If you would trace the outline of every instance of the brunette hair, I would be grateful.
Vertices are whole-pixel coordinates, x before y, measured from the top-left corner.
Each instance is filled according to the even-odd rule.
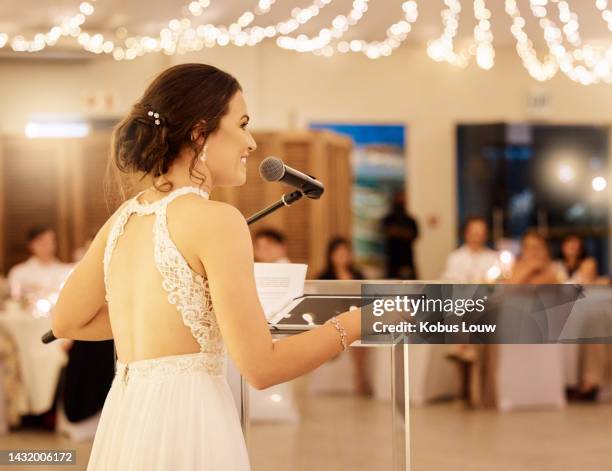
[[[111,150],[112,160],[121,172],[130,173],[143,173],[142,178],[150,176],[154,179],[167,173],[171,164],[177,157],[181,149],[187,145],[193,150],[193,158],[189,169],[191,179],[200,185],[204,183],[206,177],[194,169],[203,147],[192,142],[191,134],[194,127],[201,123],[205,139],[217,130],[221,120],[228,111],[230,100],[237,92],[243,90],[237,80],[231,75],[215,67],[206,64],[190,63],[173,66],[156,77],[129,113],[114,129]],[[164,186],[169,186],[168,190],[173,189],[168,181]]]

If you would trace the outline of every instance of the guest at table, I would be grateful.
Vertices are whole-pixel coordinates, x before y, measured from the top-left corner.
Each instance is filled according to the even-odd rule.
[[[12,298],[22,300],[40,296],[45,297],[58,292],[73,266],[59,261],[56,255],[56,234],[51,228],[44,226],[36,226],[29,230],[27,236],[27,245],[31,256],[25,262],[15,265],[10,271],[8,276]]]
[[[585,401],[589,402],[597,400],[601,388],[612,379],[612,346],[603,344],[585,344],[579,346],[578,384],[566,390],[569,400]],[[560,269],[566,274],[568,283],[575,283],[588,285],[593,284],[608,284],[607,277],[598,277],[598,268],[596,259],[588,255],[585,248],[583,238],[576,234],[570,234],[563,239],[561,246],[561,259],[558,263]]]
[[[319,274],[318,279],[323,280],[361,280],[365,279],[364,274],[353,264],[352,247],[350,241],[342,237],[336,237],[329,242],[327,250],[326,265],[325,269]],[[368,396],[372,394],[372,389],[367,374],[367,348],[350,347],[351,355],[354,368],[354,381],[356,390],[359,395]]]
[[[552,284],[565,282],[567,279],[567,274],[556,264],[552,262],[548,245],[546,238],[538,232],[534,230],[529,230],[523,236],[521,240],[521,253],[515,265],[511,276],[508,282],[512,284]]]
[[[465,223],[463,234],[464,244],[448,256],[444,271],[441,276],[441,281],[460,283],[484,283],[494,281],[501,272],[499,268],[499,254],[486,245],[488,238],[488,226],[486,220],[481,217],[469,217]],[[459,372],[461,392],[461,396],[469,405],[473,405],[475,393],[469,389],[474,388],[472,371],[481,358],[485,349],[484,345],[458,344],[448,346],[447,357],[455,362]]]
[[[290,263],[287,253],[287,249],[286,238],[284,234],[276,229],[268,228],[263,228],[256,232],[253,237],[254,257],[255,261],[261,263]]]
[[[521,253],[507,282],[513,284],[553,284],[565,282],[565,275],[551,259],[548,244],[546,238],[535,230],[529,230],[521,237]],[[497,399],[496,384],[499,349],[497,344],[486,344],[478,346],[472,346],[461,356],[469,365],[465,378],[467,386],[466,391],[467,395],[466,402],[469,407],[495,407]]]
[[[465,223],[463,234],[464,244],[449,254],[441,279],[447,281],[465,283],[483,283],[489,281],[493,281],[490,274],[490,270],[499,265],[499,254],[486,245],[488,237],[488,228],[486,220],[481,217],[469,217]]]

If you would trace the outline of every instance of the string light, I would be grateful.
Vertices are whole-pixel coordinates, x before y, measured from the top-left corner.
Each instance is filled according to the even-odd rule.
[[[390,55],[407,37],[418,17],[417,1],[411,0],[402,2],[403,17],[387,28],[385,40],[369,41],[359,39],[345,40],[346,33],[366,17],[370,0],[353,0],[349,13],[335,16],[328,27],[323,28],[314,36],[292,34],[313,19],[334,0],[314,0],[304,8],[294,8],[286,20],[263,26],[253,26],[256,19],[271,12],[277,0],[259,0],[255,8],[245,11],[227,26],[202,23],[197,19],[211,6],[211,0],[192,0],[185,6],[183,16],[171,20],[155,36],[130,36],[124,26],[118,28],[114,38],[82,30],[87,18],[95,13],[94,0],[80,2],[79,12],[67,17],[44,33],[36,33],[32,39],[0,32],[0,48],[10,47],[17,52],[37,52],[54,45],[63,37],[73,37],[82,48],[95,54],[110,54],[117,60],[130,60],[148,53],[180,54],[217,46],[254,46],[266,39],[276,38],[276,44],[283,49],[312,53],[329,57],[337,53],[360,52],[372,59]],[[525,32],[526,19],[521,16],[516,0],[504,0],[506,12],[512,20],[511,32],[516,41],[516,50],[529,74],[538,81],[550,80],[560,70],[572,80],[587,85],[601,82],[612,83],[612,46],[605,47],[594,44],[583,44],[579,26],[579,19],[567,0],[529,0],[531,13],[541,28],[549,53],[539,60],[532,42]],[[455,48],[462,5],[460,0],[444,0],[445,7],[441,13],[443,32],[441,36],[428,43],[427,52],[432,59],[440,62],[444,61],[459,67],[466,67],[473,57],[480,68],[488,70],[494,66],[495,53],[491,28],[491,12],[483,0],[472,0],[475,23],[471,42],[458,53]],[[612,11],[607,0],[595,0],[594,5],[612,32]],[[549,10],[551,6],[557,11],[553,18]]]
[[[532,42],[524,31],[526,21],[521,15],[515,0],[505,0],[505,12],[512,18],[513,22],[511,28],[511,32],[516,41],[516,49],[521,59],[524,66],[530,75],[535,79],[539,81],[545,81],[550,79],[555,76],[558,70],[558,66],[554,59],[550,55],[545,57],[543,61],[539,61]]]
[[[454,40],[456,36],[459,24],[459,17],[461,10],[461,3],[457,0],[445,0],[446,9],[441,14],[444,27],[442,36],[428,44],[427,53],[434,60],[440,62],[445,61],[455,66],[466,67],[471,56],[475,55],[478,66],[483,69],[488,70],[493,67],[495,52],[492,44],[493,38],[490,26],[491,13],[486,7],[484,0],[475,0],[473,3],[474,15],[477,21],[473,35],[473,42],[469,47],[458,53],[454,49]]]
[[[81,27],[86,21],[87,17],[91,16],[95,10],[93,3],[96,0],[91,0],[82,2],[79,7],[80,12],[63,19],[59,24],[52,27],[45,33],[36,33],[31,41],[21,35],[17,35],[11,38],[7,33],[0,33],[0,48],[4,48],[8,43],[14,52],[37,52],[41,51],[47,47],[55,45],[60,38],[67,36],[77,37],[81,31]]]
[[[412,29],[412,25],[418,18],[418,6],[414,0],[406,1],[402,4],[403,15],[403,19],[391,25],[386,31],[386,39],[380,42],[376,41],[371,42],[354,40],[348,45],[349,49],[356,52],[363,52],[369,59],[376,59],[382,56],[389,56],[406,38],[408,34]],[[345,49],[344,44],[341,49],[339,44],[337,44],[337,50]]]
[[[334,39],[339,39],[353,26],[357,24],[364,15],[368,8],[368,0],[354,0],[351,11],[346,15],[339,15],[334,18],[332,22],[331,28],[322,28],[316,37],[309,37],[305,35],[300,35],[296,37],[292,37],[287,35],[282,35],[277,38],[277,45],[284,49],[295,50],[299,52],[306,52],[321,51]]]
[[[114,47],[110,50],[116,60],[132,59],[150,52],[157,52],[161,51],[169,55],[176,53],[183,54],[187,52],[200,50],[204,47],[226,46],[231,43],[238,46],[254,46],[267,38],[271,38],[281,34],[289,34],[308,22],[317,15],[321,9],[330,4],[333,0],[315,0],[307,8],[294,8],[291,13],[291,18],[273,25],[249,27],[257,16],[265,15],[270,12],[275,0],[259,0],[257,8],[252,11],[246,11],[227,27],[223,25],[204,24],[193,28],[191,19],[201,15],[210,5],[210,0],[198,0],[190,3],[187,8],[190,14],[179,19],[170,20],[167,27],[161,30],[157,37],[129,37],[124,40],[123,46]],[[100,52],[99,39],[94,46]]]
[[[555,22],[548,17],[547,0],[530,0],[530,4],[533,14],[540,16],[540,24],[549,50],[557,62],[561,70],[571,79],[584,85],[589,85],[603,81],[608,83],[612,81],[611,71],[612,67],[610,60],[612,56],[612,48],[603,49],[590,45],[583,45],[579,32],[578,16],[572,11],[568,3],[563,0],[552,0],[558,7],[559,19],[564,26],[560,29]],[[574,49],[569,49],[564,46],[564,38]]]
[[[612,11],[608,9],[608,0],[596,0],[595,2],[596,8],[600,10],[602,18],[606,21],[609,30],[612,31]]]

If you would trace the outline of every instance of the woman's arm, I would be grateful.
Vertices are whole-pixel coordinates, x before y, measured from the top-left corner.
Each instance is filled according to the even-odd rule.
[[[69,338],[74,340],[91,341],[113,340],[113,335],[109,315],[108,306],[105,304],[87,324],[73,328],[68,337],[62,335],[62,338]],[[57,336],[54,329],[54,334]]]
[[[103,264],[104,252],[109,228],[115,218],[111,217],[105,224],[98,233],[80,262],[76,266],[67,279],[61,291],[57,302],[52,311],[52,329],[56,337],[80,340],[104,340],[112,338],[108,310],[105,304],[105,290]]]
[[[207,274],[217,321],[230,354],[242,374],[253,387],[261,389],[295,378],[312,370],[336,356],[342,349],[339,333],[334,326],[327,324],[306,332],[273,342],[256,290],[254,275],[252,240],[244,217],[233,207],[219,202],[201,202],[199,206],[202,215],[194,217],[195,248]],[[358,339],[361,333],[360,309],[339,315],[339,321],[346,331],[348,344]]]

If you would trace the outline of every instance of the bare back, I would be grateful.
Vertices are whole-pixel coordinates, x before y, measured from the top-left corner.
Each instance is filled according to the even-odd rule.
[[[108,235],[104,259],[106,288],[110,319],[119,359],[124,362],[197,352],[208,352],[218,356],[223,352],[223,346],[213,310],[204,270],[189,243],[189,237],[194,236],[189,229],[190,208],[198,198],[207,198],[208,194],[194,187],[184,187],[173,191],[161,199],[148,203],[143,202],[140,195],[130,200],[119,210]]]

